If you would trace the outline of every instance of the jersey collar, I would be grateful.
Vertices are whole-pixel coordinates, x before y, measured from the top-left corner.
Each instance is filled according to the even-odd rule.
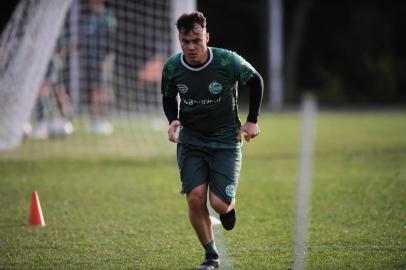
[[[208,46],[209,54],[209,58],[207,62],[203,65],[196,68],[189,65],[184,61],[184,56],[183,51],[180,56],[180,57],[182,65],[188,69],[192,71],[198,71],[202,70],[210,64],[213,59],[213,53],[211,48],[209,47]]]

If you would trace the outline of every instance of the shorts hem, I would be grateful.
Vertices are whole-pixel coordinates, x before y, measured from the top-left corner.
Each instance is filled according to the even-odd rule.
[[[203,183],[199,183],[195,185],[191,185],[193,186],[187,188],[187,189],[182,188],[182,190],[180,192],[181,196],[182,195],[189,193],[194,189],[199,186],[205,183],[209,183],[207,182],[201,182]]]
[[[230,199],[225,199],[223,195],[219,194],[218,193],[215,189],[210,189],[210,192],[214,192],[212,193],[214,194],[225,203],[228,205],[231,205],[233,199],[235,199],[235,197],[226,197]]]

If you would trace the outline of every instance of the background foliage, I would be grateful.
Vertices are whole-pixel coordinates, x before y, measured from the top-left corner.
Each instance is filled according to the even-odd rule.
[[[406,22],[406,2],[397,0],[393,1],[375,0],[368,1],[360,0],[353,1],[349,0],[284,0],[285,33],[285,70],[286,102],[294,102],[298,100],[302,92],[311,90],[317,93],[321,101],[327,104],[405,104],[406,100],[406,63],[404,26]],[[269,84],[267,65],[268,54],[267,49],[267,27],[268,23],[267,10],[267,0],[246,1],[242,0],[228,0],[220,1],[198,1],[198,7],[207,15],[209,32],[211,32],[211,45],[229,48],[240,53],[257,68]]]

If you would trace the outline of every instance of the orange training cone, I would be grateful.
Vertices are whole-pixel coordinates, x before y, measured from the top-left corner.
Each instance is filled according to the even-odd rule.
[[[31,205],[30,210],[28,223],[32,226],[38,226],[42,227],[45,226],[45,223],[41,207],[39,199],[38,194],[35,190],[32,194]]]

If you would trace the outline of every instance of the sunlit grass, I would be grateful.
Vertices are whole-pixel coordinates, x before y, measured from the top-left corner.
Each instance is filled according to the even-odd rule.
[[[187,219],[185,199],[179,193],[180,184],[173,145],[167,143],[165,127],[143,145],[143,138],[130,131],[127,139],[114,142],[114,137],[96,138],[92,148],[80,144],[80,136],[91,136],[81,132],[63,142],[28,142],[16,151],[0,156],[0,268],[9,269],[192,269],[201,261],[203,252]],[[308,269],[404,269],[406,265],[406,131],[406,113],[337,114],[321,113],[317,119],[316,150],[309,232]],[[300,126],[300,116],[295,113],[265,114],[260,118],[261,136],[243,146],[244,160],[237,195],[237,225],[234,231],[222,233],[230,254],[237,269],[288,269],[291,265]],[[47,226],[43,228],[32,228],[27,226],[30,195],[36,189],[39,193]],[[151,147],[151,152],[167,149],[164,155],[124,155],[115,153],[113,145],[127,143],[129,151]],[[55,154],[55,144],[63,143],[63,148],[71,150],[70,155],[39,156],[30,150],[46,151],[48,146]],[[102,149],[103,145],[112,152],[91,155],[91,149]],[[86,149],[86,155],[78,154],[81,148]],[[117,124],[117,135],[122,128]]]

